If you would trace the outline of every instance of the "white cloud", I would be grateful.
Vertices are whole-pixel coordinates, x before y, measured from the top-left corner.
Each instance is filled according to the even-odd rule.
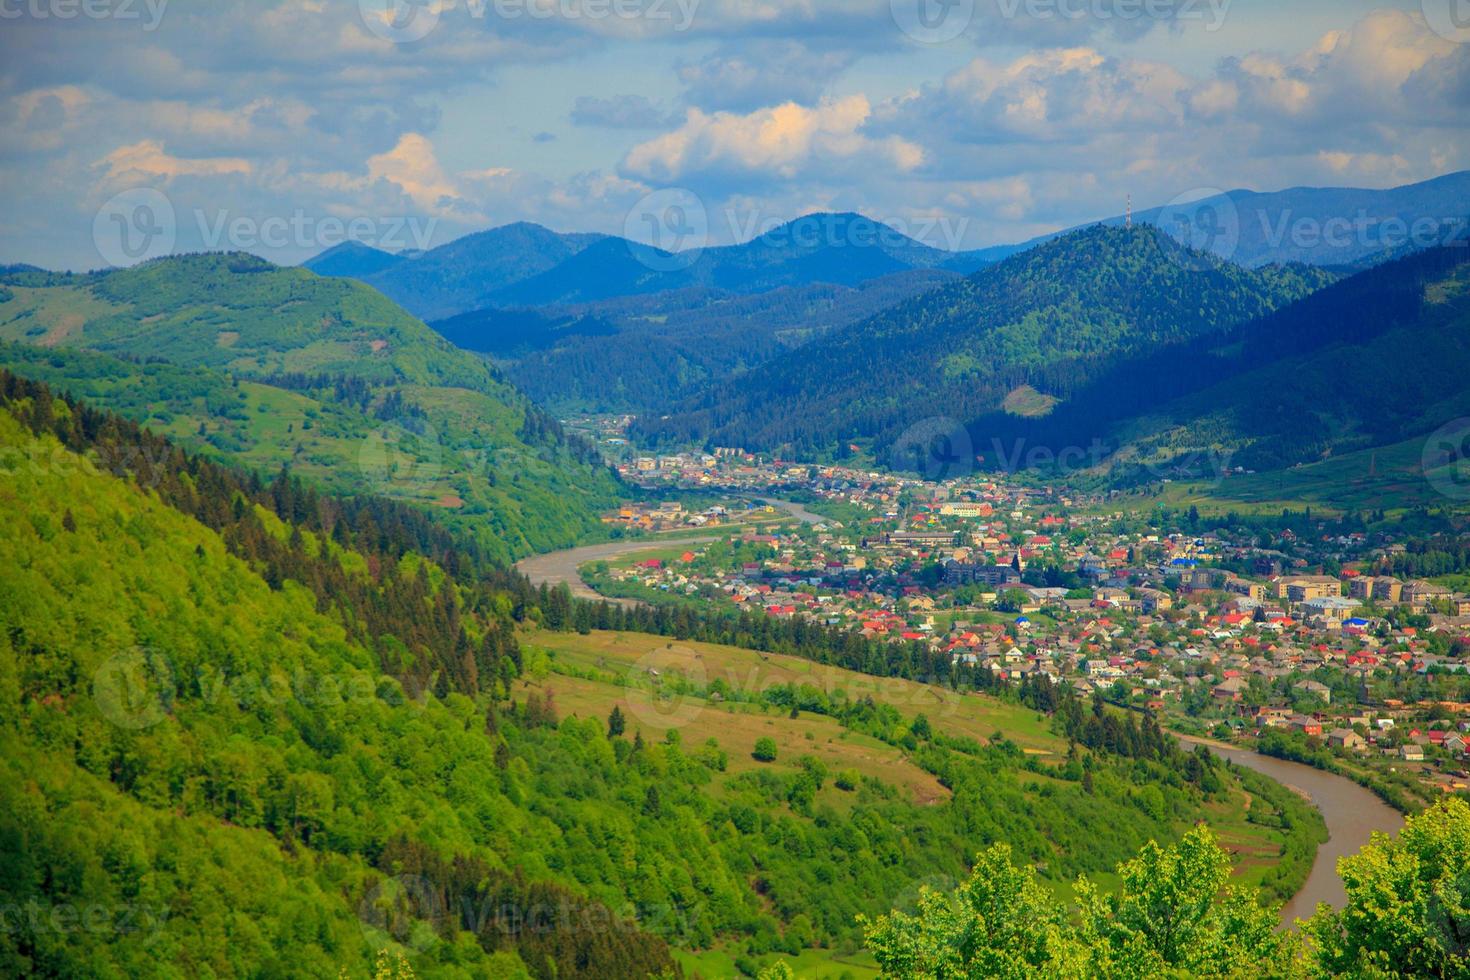
[[[216,177],[230,175],[248,176],[253,171],[250,162],[241,158],[183,158],[169,154],[160,141],[144,140],[134,144],[118,148],[97,162],[94,167],[101,171],[103,182],[115,187],[162,182],[166,183],[178,177]]]
[[[680,128],[634,147],[623,160],[623,171],[640,178],[657,181],[676,181],[688,175],[703,173],[736,173],[767,180],[789,180],[802,174],[809,166],[861,159],[865,166],[888,168],[905,174],[923,164],[924,152],[918,145],[896,136],[873,139],[862,132],[872,110],[866,97],[856,95],[841,99],[825,99],[811,107],[789,102],[743,114],[720,112],[710,114],[691,108]]]

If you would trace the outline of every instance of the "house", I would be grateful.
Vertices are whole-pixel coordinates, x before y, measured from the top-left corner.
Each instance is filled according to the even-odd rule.
[[[1283,598],[1294,604],[1301,603],[1314,599],[1341,596],[1341,585],[1336,578],[1328,576],[1295,576],[1278,581],[1278,597]]]
[[[1399,752],[1400,758],[1405,762],[1424,762],[1424,754],[1422,746],[1412,742],[1406,742],[1400,747]]]
[[[1341,728],[1333,730],[1327,734],[1327,743],[1334,748],[1350,750],[1361,750],[1366,743],[1364,739],[1353,730],[1349,728]]]
[[[1305,696],[1317,698],[1325,704],[1331,704],[1331,690],[1325,685],[1313,680],[1306,680],[1293,685],[1293,690],[1298,692]]]
[[[1242,678],[1236,676],[1223,681],[1212,689],[1212,697],[1217,700],[1235,702],[1240,701],[1248,683]]]
[[[1328,623],[1342,623],[1352,617],[1359,605],[1357,601],[1337,596],[1315,597],[1300,601],[1298,605],[1303,615],[1310,619],[1318,619]]]
[[[1321,722],[1309,716],[1303,715],[1294,715],[1289,722],[1292,730],[1300,732],[1308,736],[1319,737],[1324,733]]]

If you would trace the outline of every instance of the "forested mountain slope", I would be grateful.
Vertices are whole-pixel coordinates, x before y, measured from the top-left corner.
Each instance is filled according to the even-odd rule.
[[[597,513],[614,499],[616,485],[589,447],[564,438],[559,426],[508,384],[480,358],[458,349],[372,289],[349,280],[323,278],[301,269],[282,269],[245,254],[173,257],[97,276],[10,275],[0,294],[0,340],[16,341],[0,357],[16,370],[44,378],[191,443],[269,470],[287,465],[340,491],[382,493],[418,502],[463,527],[477,527],[484,544],[507,556],[565,545],[598,528]]]
[[[1028,394],[1025,413],[1042,414],[1123,360],[1233,327],[1314,291],[1334,277],[1305,266],[1248,270],[1185,249],[1153,227],[1115,228],[1093,226],[1012,257],[967,278],[899,304],[851,328],[829,334],[767,366],[759,375],[720,386],[664,419],[646,420],[642,430],[648,437],[794,451],[797,455],[838,454],[854,438],[873,438],[881,457],[905,428],[928,417],[945,416],[963,423],[1002,408],[1010,396]]]
[[[526,309],[488,309],[430,324],[458,346],[491,354],[520,391],[554,411],[584,411],[661,413],[703,389],[758,366],[831,330],[840,330],[898,302],[953,280],[958,274],[934,269],[918,269],[896,273],[851,286],[822,283],[784,287],[745,296],[696,286],[646,297],[622,297],[594,303]]]
[[[725,627],[677,621],[671,613],[570,605],[564,596],[535,591],[492,559],[400,503],[325,496],[287,476],[269,483],[185,453],[117,418],[50,397],[46,388],[0,372],[0,520],[0,721],[0,899],[7,908],[98,910],[117,926],[69,932],[24,915],[0,933],[0,971],[7,975],[364,976],[377,949],[402,949],[420,976],[625,977],[672,970],[670,944],[694,950],[730,943],[752,956],[858,942],[854,912],[881,913],[919,881],[959,877],[976,839],[1003,838],[1065,880],[1073,871],[1105,869],[1152,837],[1173,841],[1204,813],[1231,813],[1247,796],[1276,815],[1261,833],[1291,846],[1282,874],[1300,873],[1303,841],[1271,831],[1307,814],[1284,789],[1250,783],[1170,744],[1154,725],[1084,708],[1040,687],[1008,708],[977,694],[949,695],[960,706],[1014,719],[1051,748],[1030,756],[1001,734],[961,738],[890,705],[802,687],[725,688],[727,701],[799,746],[805,718],[904,752],[953,793],[952,800],[920,806],[879,777],[839,786],[804,758],[732,765],[722,744],[644,738],[635,714],[627,732],[612,730],[604,713],[569,717],[541,692],[547,676],[610,688],[630,706],[637,675],[567,662],[518,640],[519,627],[539,622],[554,629],[639,626],[688,634]],[[901,669],[861,638],[741,621],[802,653]],[[1055,711],[1057,735],[1030,720]]]

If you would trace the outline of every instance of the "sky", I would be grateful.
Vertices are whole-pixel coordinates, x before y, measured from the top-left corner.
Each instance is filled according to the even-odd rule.
[[[128,264],[166,251],[241,249],[289,264],[350,238],[393,251],[438,245],[470,232],[524,219],[558,230],[623,234],[667,247],[744,240],[809,211],[857,211],[944,248],[1010,243],[1124,211],[1198,197],[1217,189],[1275,190],[1296,185],[1390,187],[1470,168],[1470,0],[557,0],[0,0],[0,187],[5,188],[0,260],[76,270]]]

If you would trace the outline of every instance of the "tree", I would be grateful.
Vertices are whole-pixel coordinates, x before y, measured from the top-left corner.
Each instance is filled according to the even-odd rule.
[[[868,945],[886,977],[933,978],[995,977],[1020,979],[1040,975],[1081,974],[1081,969],[1065,970],[1064,963],[1080,969],[1085,952],[1066,935],[1061,911],[1037,882],[1032,867],[1018,868],[1012,863],[1010,845],[997,844],[977,856],[970,878],[951,896],[925,888],[921,892],[915,917],[896,911],[875,921],[860,918]]]
[[[762,737],[756,740],[752,756],[755,760],[763,762],[773,762],[777,756],[777,746],[775,740],[770,737]]]
[[[1358,854],[1343,858],[1338,868],[1347,892],[1347,904],[1339,911],[1324,906],[1306,923],[1306,930],[1317,943],[1315,961],[1321,975],[1470,977],[1470,804],[1452,797],[1409,819],[1396,840],[1378,833]]]
[[[998,844],[977,856],[970,878],[951,896],[924,889],[914,917],[896,911],[874,922],[862,918],[866,940],[886,977],[946,980],[974,977],[1089,977],[1146,978],[1169,976],[1228,977],[1301,975],[1303,963],[1297,938],[1276,932],[1276,913],[1228,887],[1229,859],[1206,827],[1197,827],[1170,849],[1149,842],[1135,859],[1118,866],[1121,887],[1106,896],[1084,877],[1076,882],[1080,908],[1070,916],[1036,881],[1033,868],[1013,865],[1009,845]]]
[[[620,736],[624,733],[626,723],[624,714],[621,711],[619,706],[615,705],[610,712],[608,719],[608,734],[609,738],[615,738]]]

